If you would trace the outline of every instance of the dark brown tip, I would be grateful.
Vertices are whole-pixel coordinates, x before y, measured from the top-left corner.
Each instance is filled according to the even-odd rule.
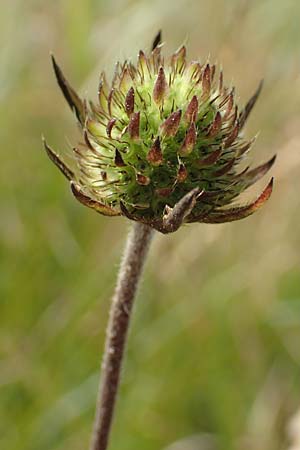
[[[189,123],[190,123],[197,120],[197,117],[199,105],[198,99],[196,95],[194,95],[189,104],[186,111],[185,116],[185,120]]]
[[[135,96],[134,89],[132,86],[127,93],[125,100],[125,110],[128,116],[130,116],[134,111]]]
[[[131,115],[130,121],[128,126],[128,130],[130,138],[134,140],[135,140],[139,139],[140,135],[140,130],[139,132],[140,124],[140,112],[136,112]]]
[[[209,64],[207,64],[204,69],[202,77],[202,89],[203,93],[202,95],[203,97],[207,97],[210,93],[211,85],[211,69]]]
[[[108,137],[111,138],[111,133],[114,126],[117,120],[116,118],[112,118],[107,124],[106,131]]]
[[[163,31],[159,30],[153,41],[152,46],[152,51],[158,46],[162,43],[162,32]]]
[[[207,136],[213,138],[211,137],[215,137],[220,131],[222,126],[222,118],[220,112],[218,111],[208,131],[208,132]]]
[[[271,168],[274,164],[276,159],[276,155],[274,155],[271,159],[255,168],[251,170],[247,171],[247,173],[242,177],[245,182],[246,182],[246,186],[248,187],[260,180]]]
[[[69,180],[75,179],[74,178],[74,174],[68,167],[61,159],[56,152],[54,152],[50,146],[48,146],[43,136],[42,140],[43,140],[44,147],[49,158],[58,168],[65,177]]]
[[[147,155],[147,159],[150,164],[154,166],[157,166],[161,164],[163,160],[163,157],[160,143],[160,139],[161,138],[157,137],[154,142],[152,146]]]
[[[82,101],[75,91],[70,85],[64,76],[62,71],[56,62],[56,61],[52,53],[51,58],[53,67],[57,82],[65,98],[71,109],[75,114],[79,122],[83,125],[85,120],[84,106]]]
[[[163,197],[167,197],[172,193],[174,189],[173,187],[169,188],[170,187],[167,187],[163,188],[159,188],[155,189],[155,192],[158,196]]]
[[[149,185],[151,180],[150,179],[150,178],[144,175],[137,173],[136,176],[136,180],[139,185],[145,186]]]
[[[216,70],[216,66],[214,65],[212,65],[211,68],[211,83],[213,82],[215,75]]]
[[[220,157],[222,153],[222,149],[218,149],[212,152],[207,156],[202,159],[200,159],[197,161],[197,165],[199,168],[203,167],[210,166],[216,163]]]
[[[233,91],[229,94],[224,103],[226,104],[226,107],[223,119],[225,120],[230,116],[232,109],[234,105],[234,91],[232,90]]]
[[[123,160],[122,156],[118,149],[116,147],[115,151],[115,155],[114,162],[117,167],[122,167],[126,166],[126,165]]]
[[[219,92],[222,92],[223,88],[223,74],[222,69],[219,74],[219,84],[218,88]]]
[[[272,193],[273,187],[273,177],[269,183],[264,190],[255,201],[245,206],[235,207],[224,210],[215,210],[200,221],[208,223],[222,223],[234,221],[242,219],[248,217],[262,207],[270,197]]]
[[[93,199],[87,195],[83,193],[79,185],[78,185],[73,182],[71,182],[71,189],[73,194],[78,201],[84,205],[88,207],[93,209],[99,213],[106,216],[119,216],[120,212],[117,211],[113,209],[113,208],[98,201]]]
[[[194,122],[192,122],[187,132],[183,143],[179,151],[179,154],[183,156],[187,156],[188,155],[192,152],[196,142],[197,136],[197,132],[196,127]]]
[[[255,105],[260,94],[263,86],[263,80],[261,80],[257,89],[254,94],[250,99],[240,114],[239,119],[240,124],[240,128],[242,129],[246,122],[252,110]]]
[[[238,136],[240,130],[239,125],[239,123],[237,122],[232,130],[227,137],[224,143],[224,148],[227,148],[231,146],[229,145],[232,145]]]
[[[162,103],[166,96],[168,91],[168,85],[163,67],[160,67],[158,73],[156,81],[153,90],[153,98],[155,102],[155,103],[160,104]]]
[[[179,183],[183,183],[187,178],[188,174],[187,170],[183,163],[182,162],[179,166],[177,174],[177,180]]]
[[[174,137],[176,134],[178,130],[180,123],[182,112],[181,110],[176,110],[178,111],[173,112],[163,123],[161,126],[162,132],[163,135],[169,137]]]

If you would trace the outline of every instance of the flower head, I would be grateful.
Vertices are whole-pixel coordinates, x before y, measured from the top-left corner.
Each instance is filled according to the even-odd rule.
[[[130,219],[144,223],[164,233],[176,231],[183,222],[221,223],[241,219],[253,213],[265,203],[272,191],[272,180],[256,200],[243,206],[233,206],[232,202],[246,189],[262,177],[273,165],[275,157],[255,169],[240,166],[255,140],[246,140],[242,134],[245,123],[261,91],[262,83],[244,108],[240,110],[236,104],[234,90],[224,86],[222,70],[216,75],[216,67],[208,63],[202,64],[197,61],[187,62],[185,46],[180,47],[166,63],[162,55],[161,34],[155,39],[151,53],[147,55],[140,50],[136,65],[126,61],[122,64],[117,63],[112,83],[108,84],[103,73],[100,79],[97,103],[83,101],[66,80],[56,61],[52,58],[57,81],[68,103],[75,114],[82,130],[84,141],[73,149],[74,163],[72,168],[67,167],[61,158],[45,143],[46,150],[50,158],[70,181],[73,194],[80,202],[102,214],[110,216],[125,215]]]

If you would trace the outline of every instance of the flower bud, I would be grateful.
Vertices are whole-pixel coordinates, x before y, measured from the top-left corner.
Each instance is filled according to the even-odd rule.
[[[70,182],[72,191],[78,201],[102,214],[112,216],[124,215],[131,220],[142,222],[164,233],[176,231],[183,222],[218,223],[242,219],[258,210],[272,194],[272,180],[256,200],[244,206],[232,206],[242,192],[264,176],[274,163],[275,157],[253,169],[240,165],[251,149],[255,139],[247,140],[242,132],[248,117],[258,99],[262,86],[261,82],[244,108],[239,108],[236,102],[235,90],[225,87],[222,71],[216,72],[216,67],[208,63],[203,66],[197,61],[187,62],[186,49],[183,45],[166,61],[162,56],[162,43],[160,32],[154,40],[150,55],[140,51],[136,65],[130,62],[116,65],[112,83],[108,83],[103,73],[100,78],[97,105],[83,101],[67,81],[53,57],[52,62],[57,81],[82,130],[83,142],[73,148],[73,162],[70,167],[44,142],[45,149],[50,159]]]

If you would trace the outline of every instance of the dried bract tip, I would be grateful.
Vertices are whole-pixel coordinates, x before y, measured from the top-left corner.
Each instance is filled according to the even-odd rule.
[[[224,147],[227,148],[231,146],[238,136],[239,130],[239,123],[236,123],[234,127],[226,139],[224,143]]]
[[[117,149],[115,149],[115,157],[114,162],[117,168],[118,167],[122,167],[126,166],[126,165],[119,150]]]
[[[128,116],[129,116],[134,112],[134,108],[135,96],[134,89],[132,86],[127,93],[125,100],[125,110]]]
[[[153,92],[153,98],[155,102],[155,103],[160,104],[162,103],[166,96],[168,91],[168,85],[163,67],[160,67],[154,87]]]
[[[210,127],[208,131],[208,137],[212,138],[216,136],[220,132],[222,125],[222,117],[220,112],[218,110],[217,112],[213,122]]]
[[[144,186],[145,186],[149,185],[151,180],[150,179],[150,178],[144,175],[138,173],[137,175],[136,173],[136,179],[138,184]]]
[[[84,124],[85,118],[83,103],[82,101],[75,91],[70,85],[64,76],[62,71],[58,65],[53,55],[51,55],[52,63],[56,78],[58,84],[61,89],[64,96],[72,111],[74,111],[78,120],[82,124]]]
[[[139,139],[140,135],[139,129],[140,127],[140,112],[135,112],[137,113],[133,113],[131,117],[129,122],[128,129],[129,135],[132,140],[136,140]]]
[[[116,216],[120,215],[120,213],[112,209],[111,207],[93,199],[87,195],[84,194],[81,189],[80,186],[73,182],[71,182],[71,189],[73,194],[79,202],[86,206],[95,210],[99,213],[108,216]]]
[[[162,43],[162,33],[160,29],[159,31],[155,37],[152,44],[152,51],[158,46]]]
[[[107,136],[110,138],[112,137],[111,134],[113,128],[116,123],[117,120],[114,118],[112,118],[112,120],[111,118],[107,124],[106,129]]]
[[[207,64],[204,69],[202,77],[202,89],[203,93],[202,94],[203,98],[207,98],[210,93],[211,85],[211,69],[209,64]]]
[[[67,166],[57,154],[49,147],[44,138],[43,137],[43,141],[44,147],[49,158],[58,168],[67,179],[70,180],[74,179],[74,174]]]
[[[232,91],[225,100],[225,102],[224,102],[226,106],[224,116],[223,115],[224,120],[228,118],[229,117],[233,107],[234,103],[234,95],[233,91]]]
[[[198,112],[199,104],[198,99],[196,95],[194,95],[188,105],[186,111],[185,115],[185,119],[189,125],[192,121],[196,121]]]
[[[184,164],[181,163],[179,166],[177,174],[177,181],[180,183],[182,183],[187,179],[188,175],[187,169],[185,168]]]
[[[221,223],[230,222],[243,219],[251,215],[263,206],[270,197],[273,189],[273,177],[267,186],[257,199],[253,202],[248,205],[244,206],[230,208],[222,210],[217,210],[213,213],[202,219],[203,223]]]
[[[150,164],[154,166],[159,166],[163,161],[163,157],[160,143],[160,139],[161,138],[157,137],[154,142],[147,155],[147,160]]]
[[[248,118],[248,117],[257,101],[258,98],[261,92],[263,85],[263,80],[261,80],[257,89],[253,96],[252,96],[248,102],[245,107],[240,114],[239,118],[240,128],[242,129]]]
[[[183,143],[180,149],[179,154],[182,156],[186,156],[190,154],[193,150],[194,147],[196,143],[197,136],[197,132],[196,127],[194,122],[192,122],[187,132]]]
[[[162,123],[161,127],[163,135],[169,137],[174,137],[176,134],[178,130],[180,123],[182,112],[181,110],[178,110],[174,112]]]
[[[198,160],[197,163],[197,167],[199,167],[199,168],[213,165],[218,161],[222,153],[222,149],[219,149],[212,151],[210,154],[203,158]]]

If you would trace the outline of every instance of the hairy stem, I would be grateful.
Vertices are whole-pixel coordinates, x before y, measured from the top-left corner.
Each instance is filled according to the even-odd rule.
[[[153,231],[150,227],[139,223],[134,223],[127,240],[123,257],[119,271],[116,287],[111,306],[102,366],[102,374],[99,389],[91,450],[107,450],[109,437],[117,395],[128,328],[132,310],[133,303],[147,254]]]

